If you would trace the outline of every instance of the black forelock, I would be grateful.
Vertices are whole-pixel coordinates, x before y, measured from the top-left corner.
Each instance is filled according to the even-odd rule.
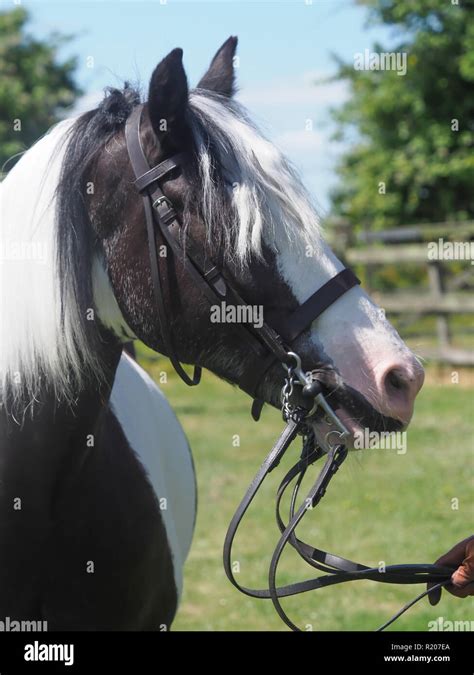
[[[91,349],[96,351],[98,337],[95,322],[86,320],[87,310],[94,306],[91,272],[91,267],[96,241],[94,232],[90,223],[86,200],[88,178],[91,168],[104,148],[124,124],[134,106],[140,102],[139,92],[126,83],[122,90],[111,88],[105,89],[105,97],[97,108],[81,115],[70,129],[66,140],[67,144],[56,194],[57,198],[56,229],[58,276],[60,280],[60,295],[63,314],[67,302],[76,302],[83,330]]]
[[[140,96],[137,90],[133,88],[126,82],[122,90],[110,87],[105,89],[105,97],[95,111],[98,125],[105,130],[110,129],[115,129],[120,126],[125,122],[134,106],[140,103]]]

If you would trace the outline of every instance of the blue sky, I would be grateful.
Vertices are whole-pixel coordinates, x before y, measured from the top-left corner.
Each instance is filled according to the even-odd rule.
[[[79,56],[78,80],[87,93],[79,107],[84,110],[95,106],[105,85],[119,86],[124,80],[141,83],[145,92],[150,74],[159,60],[176,46],[184,48],[184,60],[190,85],[196,84],[220,44],[230,35],[238,35],[240,64],[237,72],[240,100],[248,106],[254,118],[293,161],[324,213],[329,205],[329,189],[335,184],[334,165],[341,148],[330,140],[332,129],[328,110],[343,102],[348,93],[342,83],[314,84],[334,73],[335,67],[331,52],[351,62],[355,53],[371,47],[375,41],[389,42],[389,33],[384,27],[366,29],[367,10],[351,0],[225,0],[204,1],[197,0],[64,0],[53,2],[47,0],[22,0],[21,4],[30,9],[32,15],[31,32],[42,37],[55,30],[77,36],[73,43],[63,50],[63,55],[75,54]],[[12,6],[16,0],[0,0],[0,8],[5,9]]]

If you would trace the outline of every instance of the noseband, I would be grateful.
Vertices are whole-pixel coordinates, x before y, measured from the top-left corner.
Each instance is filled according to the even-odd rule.
[[[257,397],[257,391],[269,368],[279,361],[287,369],[287,375],[282,391],[282,411],[286,426],[256,475],[230,523],[224,546],[224,568],[229,579],[241,592],[256,598],[271,599],[282,620],[293,630],[300,630],[289,618],[281,606],[280,599],[343,582],[363,579],[398,584],[435,583],[438,588],[449,583],[453,570],[447,567],[427,564],[389,565],[382,570],[351,561],[315,548],[296,537],[295,530],[308,510],[315,507],[322,498],[331,479],[346,458],[348,452],[345,443],[349,433],[326,400],[320,383],[302,370],[300,357],[291,350],[291,343],[317,318],[342,295],[360,282],[351,269],[345,268],[326,283],[290,315],[272,317],[272,326],[264,321],[261,327],[250,324],[235,324],[249,348],[250,357],[239,383],[240,387],[254,399],[252,414],[255,420],[259,418],[263,401]],[[221,267],[215,263],[188,233],[183,248],[181,226],[172,204],[163,192],[159,182],[180,169],[184,156],[177,154],[150,168],[141,144],[140,127],[143,105],[133,109],[126,123],[125,136],[130,161],[136,178],[134,185],[143,198],[153,292],[164,350],[181,379],[190,386],[198,385],[202,368],[195,366],[192,378],[184,370],[174,349],[158,260],[157,245],[157,231],[169,254],[180,260],[196,286],[212,304],[226,303],[238,307],[246,304]],[[242,519],[267,475],[276,468],[297,434],[303,437],[302,455],[281,481],[276,497],[276,521],[281,535],[271,560],[267,589],[246,588],[237,582],[232,569],[232,544]],[[276,586],[276,574],[280,558],[287,544],[291,545],[309,565],[326,574],[316,578],[283,586]],[[301,507],[296,507],[299,489],[309,466],[325,455],[327,460]],[[317,437],[305,421],[309,417],[323,416],[332,430],[323,438]],[[294,482],[288,522],[284,522],[280,512],[281,500],[288,486]],[[426,595],[426,590],[407,605],[378,630],[383,630],[416,602]],[[295,386],[299,386],[308,406],[294,405],[292,397]]]

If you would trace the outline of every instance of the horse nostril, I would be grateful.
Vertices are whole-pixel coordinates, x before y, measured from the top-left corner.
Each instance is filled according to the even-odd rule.
[[[411,368],[398,364],[395,366],[389,367],[385,373],[382,382],[383,389],[387,397],[388,402],[395,415],[403,419],[411,417],[413,409],[414,400],[423,383],[424,376],[424,372],[422,368]]]
[[[386,376],[386,384],[387,388],[391,388],[400,391],[406,390],[408,388],[409,384],[401,372],[397,369],[392,369]]]

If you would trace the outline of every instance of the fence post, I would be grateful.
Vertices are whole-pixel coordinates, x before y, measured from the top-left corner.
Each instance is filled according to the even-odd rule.
[[[441,297],[445,291],[445,287],[443,270],[441,264],[437,261],[429,262],[428,269],[428,274],[430,287],[434,296]],[[436,319],[437,323],[437,332],[438,340],[441,350],[449,347],[450,343],[450,332],[449,323],[447,315],[439,314]]]

